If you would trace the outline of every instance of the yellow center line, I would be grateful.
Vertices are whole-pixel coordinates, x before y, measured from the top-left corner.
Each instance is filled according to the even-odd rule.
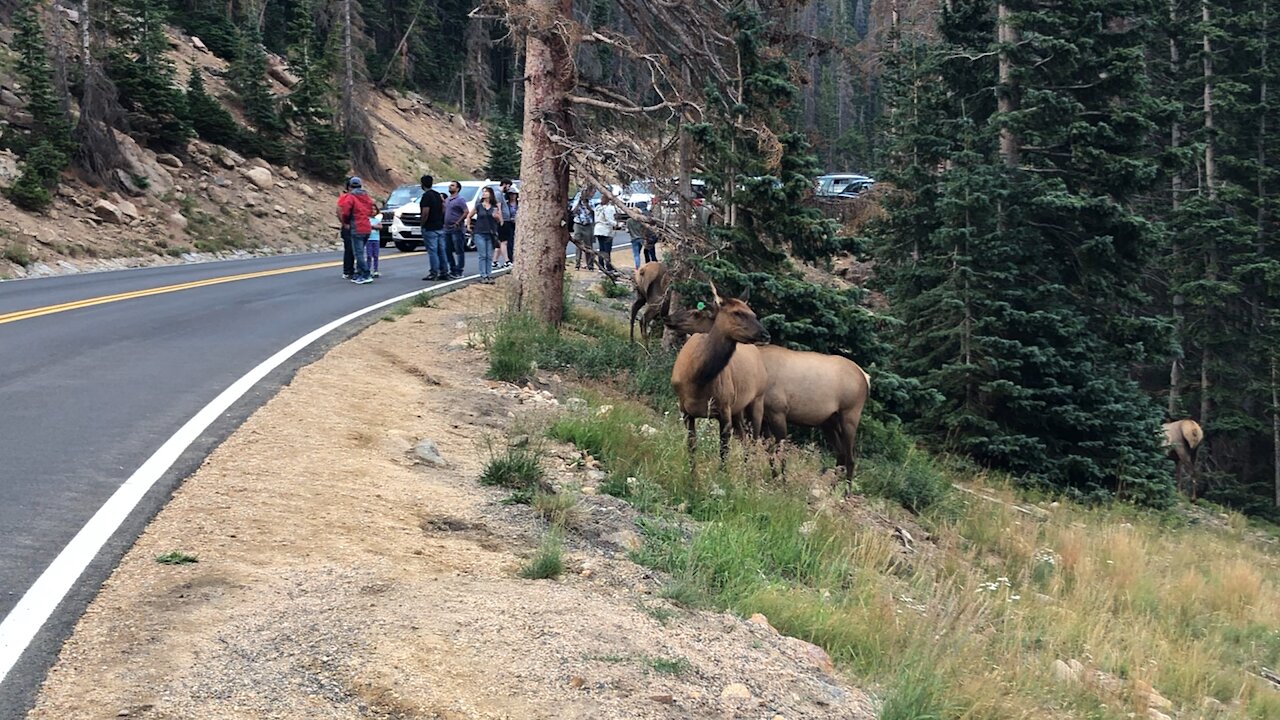
[[[0,325],[62,312],[132,299],[163,294],[245,280],[291,273],[339,266],[342,262],[337,260],[318,263],[218,277],[184,283],[139,290],[91,298],[59,304],[0,314]],[[382,260],[390,260],[400,257],[411,257],[407,255],[397,255]]]

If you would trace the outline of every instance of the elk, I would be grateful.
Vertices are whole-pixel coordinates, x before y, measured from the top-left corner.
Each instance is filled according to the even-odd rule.
[[[851,492],[855,455],[855,437],[870,388],[870,377],[858,364],[842,356],[797,351],[770,345],[759,348],[768,377],[764,403],[764,432],[772,440],[778,443],[787,437],[788,423],[801,426],[822,428],[840,463],[845,468],[846,492]]]
[[[1180,492],[1182,488],[1182,474],[1185,466],[1189,478],[1191,499],[1195,499],[1195,484],[1194,469],[1195,451],[1203,440],[1204,434],[1200,425],[1192,419],[1183,419],[1163,424],[1164,440],[1163,445],[1166,449],[1169,458],[1175,460],[1175,484]]]
[[[635,289],[637,297],[633,301],[630,317],[631,323],[630,339],[634,343],[636,317],[641,308],[644,307],[644,313],[641,317],[641,334],[644,341],[648,340],[648,328],[656,317],[665,314],[665,298],[669,284],[669,277],[666,267],[660,262],[652,261],[644,264],[635,272]]]
[[[719,422],[721,462],[726,458],[730,432],[736,428],[741,435],[748,431],[748,420],[756,430],[762,427],[767,374],[756,345],[768,343],[770,336],[743,298],[721,298],[712,283],[714,306],[708,327],[689,338],[676,357],[671,380],[686,427],[691,470],[695,470],[696,422],[697,418],[714,418]],[[687,310],[667,319],[667,325],[679,331],[682,324],[696,319]]]

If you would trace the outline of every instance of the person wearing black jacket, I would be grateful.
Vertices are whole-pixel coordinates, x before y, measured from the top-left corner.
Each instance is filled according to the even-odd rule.
[[[429,175],[425,175],[420,178],[423,191],[420,201],[420,218],[422,237],[429,262],[429,274],[421,279],[425,281],[444,280],[450,278],[450,267],[446,252],[444,236],[444,218],[443,199],[432,187],[435,179]]]

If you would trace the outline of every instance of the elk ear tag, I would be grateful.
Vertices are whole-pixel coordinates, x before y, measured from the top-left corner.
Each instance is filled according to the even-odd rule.
[[[706,306],[705,303],[700,301],[697,305],[697,310],[701,311],[705,310]]]

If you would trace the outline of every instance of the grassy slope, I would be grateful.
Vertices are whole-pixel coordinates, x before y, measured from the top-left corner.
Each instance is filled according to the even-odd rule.
[[[883,718],[1141,717],[1168,697],[1170,716],[1280,718],[1280,694],[1257,674],[1280,664],[1280,574],[1274,538],[1237,515],[1185,510],[1160,516],[1125,506],[1090,508],[1025,496],[965,465],[894,443],[859,464],[859,490],[898,500],[864,501],[889,522],[927,529],[932,538],[907,555],[886,529],[861,522],[828,492],[830,478],[820,478],[822,459],[812,450],[791,453],[785,481],[772,480],[766,458],[756,450],[735,450],[726,466],[716,466],[711,428],[703,429],[699,478],[687,473],[683,430],[674,414],[655,410],[674,407],[661,386],[670,359],[626,346],[623,327],[579,311],[560,338],[516,317],[500,322],[490,340],[495,374],[514,379],[531,365],[577,367],[596,381],[586,395],[590,407],[562,415],[549,432],[577,444],[604,462],[611,476],[601,489],[629,499],[648,514],[640,561],[672,573],[669,596],[692,604],[765,614],[780,631],[820,644],[855,681],[879,689]],[[1077,683],[1055,680],[1054,660],[1078,660],[1086,669]],[[1006,502],[947,491],[952,481]],[[1021,513],[1012,505],[1038,499],[1043,512]],[[900,501],[923,509],[918,517],[901,508]]]

